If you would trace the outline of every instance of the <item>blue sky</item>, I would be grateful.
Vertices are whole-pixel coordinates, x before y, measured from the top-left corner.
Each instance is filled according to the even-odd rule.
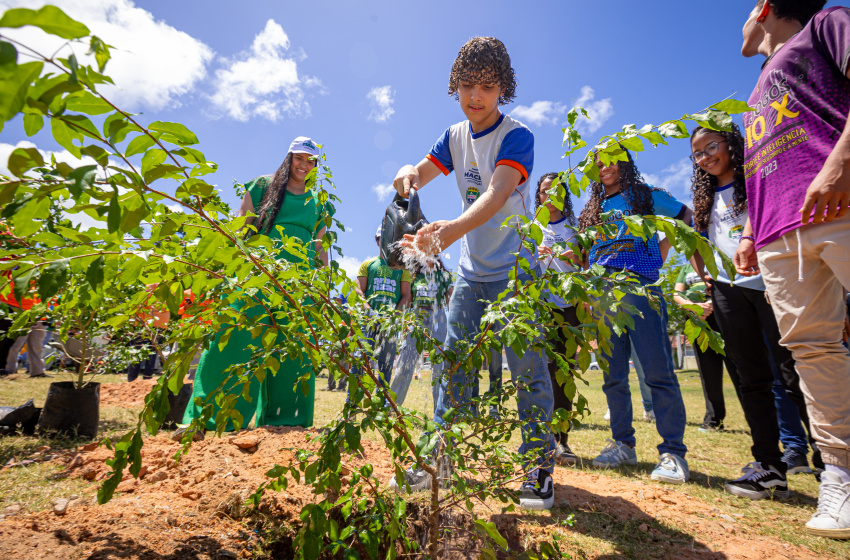
[[[143,119],[180,121],[195,131],[208,158],[221,166],[211,178],[228,202],[237,203],[231,184],[275,171],[293,137],[305,134],[324,144],[341,200],[337,216],[349,230],[340,237],[347,269],[377,253],[372,236],[390,199],[388,188],[401,163],[417,163],[447,126],[464,119],[456,101],[447,95],[448,74],[458,49],[475,35],[494,35],[506,44],[518,77],[516,102],[502,109],[529,125],[536,137],[534,181],[544,172],[566,170],[561,141],[566,110],[579,101],[598,117],[583,127],[589,144],[626,124],[656,124],[703,108],[730,95],[746,100],[755,82],[762,59],[740,57],[741,28],[756,0],[719,0],[712,2],[598,0],[594,2],[553,1],[515,2],[452,2],[344,1],[312,2],[188,0],[69,0],[56,3],[117,49],[107,69],[121,89],[108,93],[126,108],[143,114]],[[635,156],[646,178],[689,203],[690,165],[686,140]],[[431,220],[455,218],[461,206],[454,176],[438,179],[421,191],[425,215]],[[0,132],[0,159],[26,138],[19,120]],[[19,31],[18,36],[49,48],[41,32]],[[40,6],[41,2],[0,0],[0,8]],[[62,150],[43,134],[33,140],[42,150]],[[457,267],[458,245],[448,248],[447,265]]]

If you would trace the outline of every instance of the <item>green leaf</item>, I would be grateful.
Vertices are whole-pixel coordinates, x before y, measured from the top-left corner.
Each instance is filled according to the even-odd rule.
[[[127,146],[125,152],[125,156],[129,156],[145,152],[156,143],[154,138],[147,134],[143,134],[133,139]]]
[[[493,522],[486,522],[481,519],[476,519],[475,522],[494,542],[504,550],[508,550],[508,544],[505,538],[501,535]]]
[[[98,165],[105,167],[108,165],[109,159],[108,160],[110,154],[102,147],[95,145],[89,145],[81,148],[81,154],[90,157],[96,161]]]
[[[30,269],[14,278],[13,287],[13,293],[18,302],[22,302],[25,298],[25,295],[29,292],[31,285],[31,281],[37,270],[36,268],[30,268]]]
[[[196,259],[201,263],[206,261],[215,255],[216,251],[221,247],[226,240],[220,233],[204,231],[203,235],[198,243]]]
[[[97,289],[99,285],[103,283],[104,279],[104,268],[105,260],[103,255],[101,255],[91,263],[86,271],[86,279],[93,289]]]
[[[38,279],[38,292],[39,296],[44,303],[55,295],[66,283],[68,279],[68,259],[62,259],[53,262],[43,269]]]
[[[90,191],[96,179],[96,165],[89,165],[74,169],[68,176],[68,186],[71,193],[74,198],[78,198],[85,191]]]
[[[710,108],[715,110],[724,112],[728,114],[739,114],[753,111],[753,109],[744,101],[733,99],[727,99],[711,106]]]
[[[76,111],[92,115],[100,115],[112,111],[113,107],[103,99],[87,91],[80,96],[68,98],[66,102],[66,109]]]
[[[168,154],[163,150],[158,148],[156,149],[151,149],[146,152],[142,158],[141,172],[144,177],[150,170],[164,162]]]
[[[0,41],[0,77],[7,78],[13,76],[17,66],[17,50],[11,43],[4,41]]]
[[[10,154],[7,167],[11,173],[18,177],[23,177],[26,172],[33,168],[44,166],[44,160],[37,148],[17,148]]]
[[[75,54],[71,54],[68,60],[68,66],[70,73],[68,78],[68,82],[72,84],[79,84],[79,79],[77,74],[79,67]]]
[[[162,121],[156,121],[148,126],[149,131],[161,132],[165,134],[161,139],[180,145],[188,145],[197,144],[198,140],[195,134],[182,124]]]
[[[121,207],[119,203],[119,195],[117,187],[113,186],[114,193],[110,201],[108,208],[108,216],[107,223],[109,232],[113,233],[120,228],[121,220]]]
[[[66,39],[77,39],[89,35],[89,29],[83,24],[71,18],[58,8],[49,4],[37,10],[22,8],[7,10],[0,19],[0,27],[17,28],[29,25],[41,28],[45,32]]]
[[[111,57],[109,46],[99,38],[95,36],[91,36],[89,50],[86,54],[90,54],[94,53],[96,62],[97,62],[99,72],[103,72],[108,61]]]
[[[31,83],[39,76],[43,67],[43,62],[34,61],[18,65],[13,75],[0,80],[0,129],[1,131],[6,122],[16,115],[22,108]]]
[[[42,224],[41,220],[45,219],[49,216],[50,200],[47,196],[40,197],[34,196],[28,200],[26,204],[19,208],[17,212],[12,216],[12,220],[16,234],[22,237],[26,237],[38,231]]]
[[[58,143],[76,157],[80,159],[81,155],[80,147],[73,142],[74,139],[82,141],[83,135],[79,132],[72,129],[62,120],[58,118],[53,118],[50,120],[51,126],[51,131],[54,138]]]

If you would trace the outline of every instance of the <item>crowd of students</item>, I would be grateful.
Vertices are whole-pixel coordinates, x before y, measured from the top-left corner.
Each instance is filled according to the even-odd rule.
[[[707,275],[698,255],[676,281],[676,304],[692,306],[725,339],[725,354],[696,350],[706,407],[702,431],[722,430],[726,411],[721,382],[726,365],[752,436],[752,460],[725,489],[748,499],[788,496],[787,474],[806,471],[808,446],[821,479],[818,507],[806,527],[814,535],[850,539],[850,355],[841,340],[846,320],[846,287],[850,285],[850,218],[845,217],[850,201],[850,9],[838,7],[823,10],[824,0],[758,0],[743,28],[743,56],[766,56],[741,129],[718,131],[697,127],[690,137],[693,201],[682,201],[646,183],[630,152],[624,161],[597,164],[600,179],[589,186],[589,200],[577,217],[569,193],[562,209],[548,201],[555,173],[541,174],[533,191],[534,135],[528,127],[498,109],[514,100],[517,79],[505,46],[495,37],[475,37],[462,46],[450,72],[449,89],[466,119],[446,129],[420,163],[401,167],[392,185],[405,199],[439,176],[454,173],[463,209],[459,217],[432,222],[402,243],[434,256],[458,240],[461,254],[455,280],[438,260],[433,269],[396,270],[379,257],[364,262],[357,275],[357,297],[375,313],[409,306],[447,350],[480,333],[485,309],[506,289],[518,255],[532,265],[516,275],[524,283],[548,269],[564,274],[597,264],[613,273],[628,270],[654,294],[669,243],[654,236],[645,240],[631,235],[622,218],[629,215],[665,216],[690,223],[736,263],[737,277]],[[591,463],[598,468],[637,464],[629,374],[630,357],[643,374],[645,404],[661,440],[652,480],[680,485],[690,478],[685,439],[685,406],[673,365],[664,297],[657,310],[644,295],[626,294],[634,325],[608,340],[603,390],[608,403],[612,437]],[[250,385],[247,398],[234,390],[230,367],[249,360],[250,331],[235,325],[225,352],[218,349],[224,327],[201,357],[184,423],[200,417],[209,394],[224,383],[239,414],[229,428],[245,427],[256,413],[258,425],[312,425],[315,378],[303,360],[284,360],[277,374]],[[535,349],[518,354],[508,345],[505,355],[513,382],[523,381],[517,395],[522,432],[521,453],[538,452],[518,493],[523,509],[549,509],[554,499],[553,467],[577,463],[566,433],[548,433],[553,410],[572,406],[558,382],[558,366]],[[276,174],[251,180],[239,211],[264,235],[298,237],[310,250],[305,266],[328,262],[316,225],[323,209],[306,187],[306,178],[321,153],[310,138],[297,137]],[[412,335],[401,333],[401,356],[393,376],[397,334],[377,327],[368,334],[382,379],[403,402],[420,358]],[[449,380],[438,363],[434,372],[434,422],[441,427],[450,402],[468,403],[478,382],[477,372],[455,368]],[[535,254],[522,244],[516,229],[500,227],[510,216],[527,216],[543,205],[551,216]],[[578,231],[600,224],[604,213],[613,211],[616,236],[600,236],[587,254],[561,253]],[[388,484],[399,491],[429,490],[432,477],[414,465]],[[550,298],[551,322],[578,325],[577,309],[568,301]],[[562,330],[551,342],[558,354],[567,350]],[[262,305],[240,310],[251,318],[262,312]],[[291,261],[302,259],[283,249],[277,257]],[[307,375],[308,392],[292,387]],[[492,381],[502,382],[499,365]]]

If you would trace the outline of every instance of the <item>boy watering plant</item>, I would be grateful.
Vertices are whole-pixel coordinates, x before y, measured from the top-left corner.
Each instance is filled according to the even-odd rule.
[[[415,247],[427,254],[437,254],[457,240],[461,240],[461,254],[457,279],[448,309],[448,333],[445,347],[451,351],[464,339],[480,332],[482,318],[488,303],[495,301],[507,287],[511,270],[516,264],[515,252],[530,263],[537,261],[521,244],[519,233],[513,228],[501,228],[502,223],[512,215],[528,215],[533,208],[533,196],[527,179],[532,171],[534,139],[528,128],[500,111],[498,106],[507,104],[514,98],[516,86],[514,71],[504,44],[495,38],[477,37],[467,42],[459,52],[450,75],[449,94],[455,96],[466,119],[445,131],[425,158],[415,166],[403,166],[393,182],[399,195],[407,198],[412,190],[419,190],[440,174],[455,173],[464,211],[457,219],[437,221],[426,226],[414,236],[406,236],[408,247]],[[519,356],[508,346],[507,357],[513,380],[525,382],[518,392],[519,417],[523,424],[523,443],[519,452],[540,451],[538,468],[532,468],[520,491],[520,506],[527,509],[551,509],[554,497],[551,464],[546,458],[553,449],[552,437],[544,423],[550,421],[553,408],[552,386],[541,352],[529,350]],[[440,384],[434,417],[436,424],[445,425],[443,417],[453,400],[462,405],[467,401],[467,385],[478,382],[475,374],[458,368]],[[406,471],[405,480],[389,482],[392,488],[430,489],[431,478],[424,470],[412,468]],[[517,277],[519,283],[530,280],[528,273],[520,272]]]

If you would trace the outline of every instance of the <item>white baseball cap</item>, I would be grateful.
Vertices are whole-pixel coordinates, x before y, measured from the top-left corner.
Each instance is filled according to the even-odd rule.
[[[320,156],[320,150],[317,144],[315,143],[308,137],[300,136],[293,140],[289,148],[288,152],[293,153],[303,153],[318,157]]]

